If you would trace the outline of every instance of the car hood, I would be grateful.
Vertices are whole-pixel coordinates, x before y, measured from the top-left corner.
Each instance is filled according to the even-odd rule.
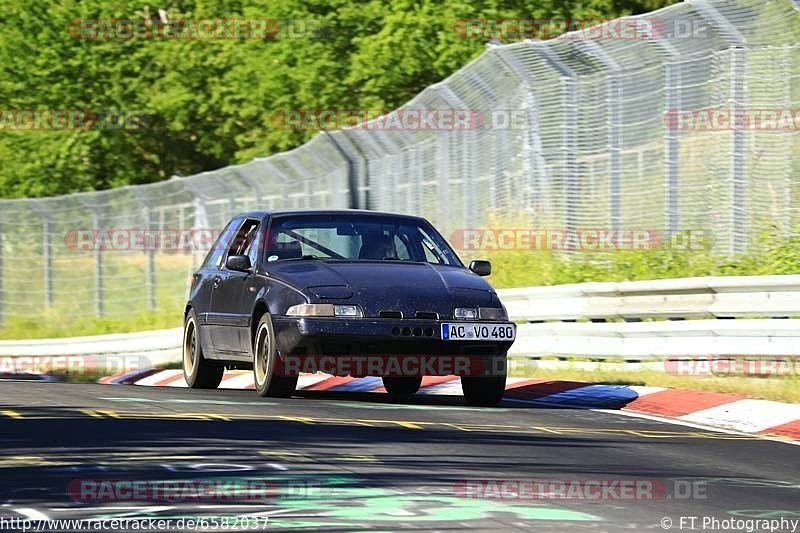
[[[331,301],[360,304],[366,316],[378,316],[379,311],[402,311],[405,317],[413,317],[416,311],[437,312],[441,318],[451,318],[453,307],[499,306],[496,296],[486,281],[464,268],[420,263],[386,261],[366,262],[333,262],[310,260],[281,262],[270,265],[269,273],[301,290],[314,302]]]

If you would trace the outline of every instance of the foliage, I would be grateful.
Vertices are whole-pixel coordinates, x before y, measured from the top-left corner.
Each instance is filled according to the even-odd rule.
[[[454,28],[460,19],[510,17],[610,18],[657,8],[673,0],[386,0],[171,0],[165,5],[151,5],[145,0],[28,0],[0,0],[0,107],[4,110],[83,110],[147,115],[142,128],[68,130],[12,131],[0,129],[0,197],[43,196],[164,180],[172,175],[189,175],[295,147],[313,136],[314,131],[297,131],[275,126],[275,113],[287,109],[355,109],[388,110],[404,103],[428,85],[447,76],[483,51],[484,40],[463,38]],[[276,19],[281,30],[275,39],[208,40],[164,39],[79,39],[69,32],[71,22],[89,19],[158,20],[162,8],[170,19]]]

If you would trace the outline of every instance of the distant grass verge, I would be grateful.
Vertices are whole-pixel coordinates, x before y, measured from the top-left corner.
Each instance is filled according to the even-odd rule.
[[[48,311],[44,311],[40,318],[10,318],[0,330],[0,340],[23,339],[57,338],[143,331],[173,328],[182,326],[182,309],[174,309],[169,311],[143,312],[129,316],[107,317],[77,316]]]

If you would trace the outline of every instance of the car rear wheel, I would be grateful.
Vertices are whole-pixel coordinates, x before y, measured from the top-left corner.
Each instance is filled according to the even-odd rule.
[[[256,390],[260,396],[281,397],[289,397],[295,390],[298,376],[281,376],[276,370],[279,366],[278,356],[275,341],[274,331],[270,315],[265,313],[261,318],[257,327],[254,348],[255,359],[253,366]]]
[[[419,389],[422,381],[422,376],[417,377],[383,377],[382,379],[384,387],[389,394],[398,395],[411,395],[416,393]]]
[[[183,371],[186,382],[190,388],[203,389],[210,389],[217,388],[223,378],[224,368],[221,364],[205,359],[202,352],[199,335],[196,314],[191,308],[187,315],[184,329],[183,350]]]

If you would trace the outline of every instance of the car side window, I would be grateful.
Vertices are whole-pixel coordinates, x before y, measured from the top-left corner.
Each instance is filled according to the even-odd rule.
[[[258,224],[253,232],[253,237],[248,245],[248,247],[245,251],[245,255],[249,256],[251,265],[255,266],[258,262],[259,257],[259,253],[263,248],[260,244],[261,240],[260,235],[258,231],[258,226]]]
[[[226,227],[217,239],[204,260],[203,264],[203,268],[220,268],[223,256],[227,250],[238,225],[238,220],[232,220]]]
[[[259,224],[259,220],[250,219],[246,219],[242,224],[233,240],[230,244],[226,258],[235,255],[246,255],[250,256],[252,264],[255,264],[254,257],[250,254],[259,248],[253,245],[257,239]]]
[[[411,254],[405,241],[400,235],[395,234],[393,240],[393,244],[395,252],[396,257],[401,260],[412,260]]]

